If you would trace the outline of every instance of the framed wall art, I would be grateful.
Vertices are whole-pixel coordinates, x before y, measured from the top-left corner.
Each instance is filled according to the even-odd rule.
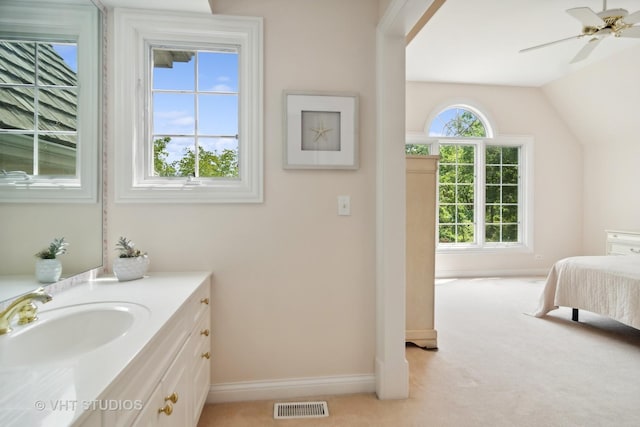
[[[358,95],[353,93],[306,92],[295,91],[284,91],[284,132],[285,136],[284,151],[284,169],[355,169],[359,168],[358,159]]]

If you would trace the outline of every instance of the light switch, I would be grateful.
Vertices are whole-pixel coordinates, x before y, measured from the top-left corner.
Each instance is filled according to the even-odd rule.
[[[338,196],[338,215],[343,216],[347,216],[351,215],[350,206],[350,196],[346,195],[341,195],[343,196]]]

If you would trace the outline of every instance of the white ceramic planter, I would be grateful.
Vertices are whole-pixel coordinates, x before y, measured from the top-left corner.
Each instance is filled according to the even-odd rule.
[[[57,259],[38,259],[36,262],[35,271],[36,277],[39,282],[44,283],[52,283],[57,282],[60,278],[62,271],[62,267],[61,262]]]
[[[133,258],[115,258],[113,265],[113,273],[119,281],[127,281],[142,278],[148,269],[149,259],[146,255]]]

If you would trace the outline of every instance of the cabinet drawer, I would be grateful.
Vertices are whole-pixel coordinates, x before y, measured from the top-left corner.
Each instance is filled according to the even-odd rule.
[[[607,231],[607,240],[606,251],[607,255],[640,255],[640,233],[635,232],[613,231]]]
[[[188,306],[191,311],[193,323],[193,325],[197,324],[200,320],[206,313],[206,317],[209,317],[211,302],[210,287],[208,282],[203,285],[194,293],[189,302]]]
[[[632,245],[623,243],[611,242],[609,249],[609,254],[614,255],[640,255],[640,245]]]
[[[194,399],[193,406],[193,418],[197,420],[199,418],[208,394],[210,385],[211,358],[213,357],[211,346],[212,335],[210,329],[210,322],[208,312],[198,324],[194,331],[194,335],[192,339],[193,343],[191,357],[192,374],[191,393]],[[202,332],[209,331],[209,336]],[[209,354],[209,358],[206,357],[205,354]]]

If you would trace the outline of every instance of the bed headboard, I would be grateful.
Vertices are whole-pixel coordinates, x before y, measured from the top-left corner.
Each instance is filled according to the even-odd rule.
[[[640,232],[606,230],[606,254],[615,256],[624,255],[640,255]]]

